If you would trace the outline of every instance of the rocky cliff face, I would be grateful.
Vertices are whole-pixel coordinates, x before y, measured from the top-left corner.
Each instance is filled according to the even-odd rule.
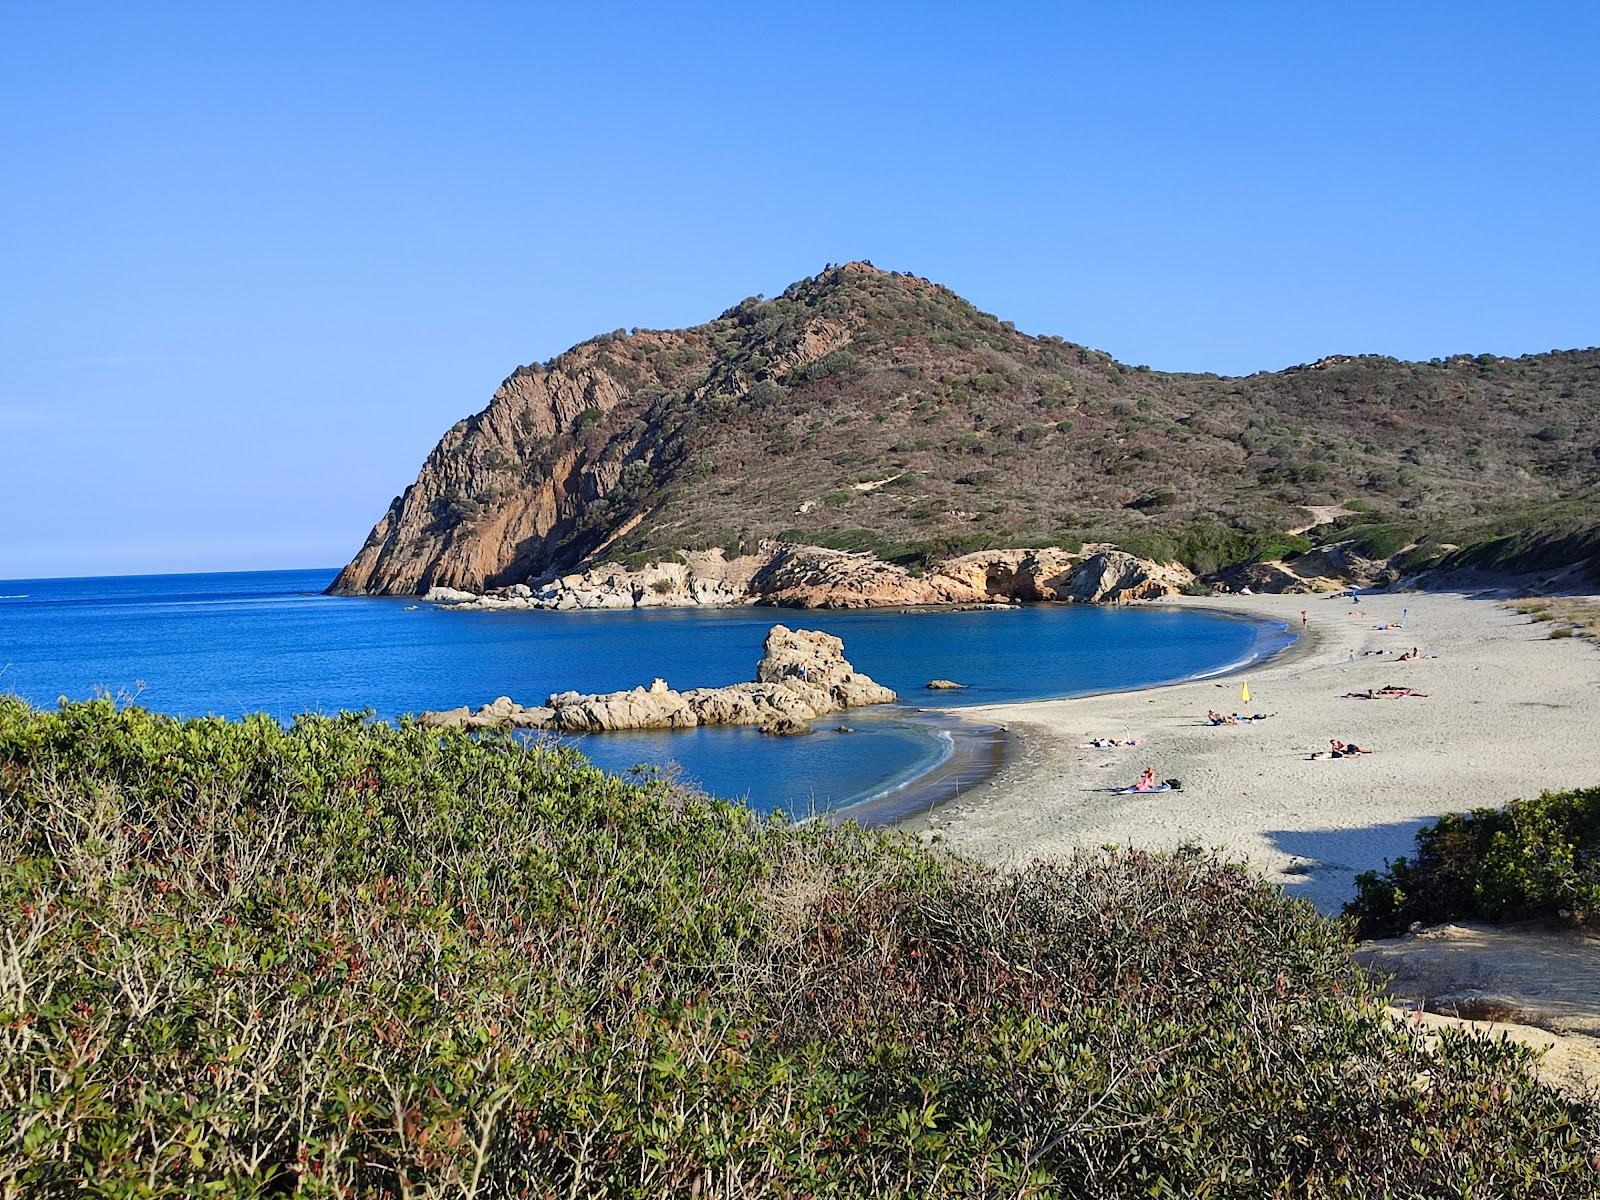
[[[566,549],[575,562],[615,532],[592,519],[632,465],[668,467],[657,458],[672,455],[667,429],[638,421],[647,397],[681,384],[686,375],[704,369],[712,354],[705,338],[690,331],[679,334],[637,334],[626,361],[608,352],[609,343],[589,343],[574,349],[548,368],[524,368],[501,384],[485,411],[452,427],[428,457],[416,481],[394,500],[353,561],[341,572],[330,589],[336,593],[419,594],[436,585],[476,590],[538,576]]]
[[[1579,525],[1600,509],[1600,351],[1403,363],[1375,357],[1332,357],[1306,367],[1236,379],[1152,372],[1057,338],[1028,336],[928,281],[855,263],[831,268],[769,300],[752,298],[694,329],[606,334],[505,380],[484,410],[450,429],[332,586],[337,593],[419,594],[438,586],[478,592],[603,573],[636,575],[648,563],[691,568],[650,576],[664,602],[733,603],[752,597],[795,606],[943,603],[1019,595],[1080,598],[1138,594],[1153,587],[1108,558],[1098,581],[1079,568],[1065,592],[1040,551],[997,551],[968,562],[979,547],[1075,545],[1084,540],[1138,549],[1145,562],[1182,561],[1203,572],[1272,555],[1288,530],[1308,528],[1314,510],[1361,497],[1361,520],[1390,540],[1400,526],[1442,544],[1440,523],[1469,516],[1490,533],[1509,506],[1554,505]],[[609,604],[654,602],[587,582],[558,592],[605,592]],[[726,563],[717,573],[698,568],[694,556],[717,552]]]

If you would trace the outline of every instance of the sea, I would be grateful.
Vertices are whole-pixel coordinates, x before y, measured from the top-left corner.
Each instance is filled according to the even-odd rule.
[[[768,608],[491,612],[450,611],[408,599],[333,597],[323,594],[336,572],[330,569],[0,581],[0,689],[40,707],[103,694],[170,714],[236,716],[261,710],[285,722],[305,712],[368,711],[377,718],[488,702],[503,694],[530,705],[559,690],[604,691],[634,687],[660,676],[676,689],[752,680],[767,630],[776,623],[834,633],[857,669],[899,692],[903,704],[851,711],[820,722],[810,736],[772,737],[744,727],[569,737],[595,764],[617,773],[664,774],[717,795],[797,816],[883,809],[883,796],[909,795],[957,751],[965,724],[941,709],[1138,688],[1226,671],[1274,653],[1294,638],[1286,626],[1207,611],[1161,607],[1021,606],[995,611],[797,611]],[[968,685],[959,692],[929,691],[925,684],[939,677]]]

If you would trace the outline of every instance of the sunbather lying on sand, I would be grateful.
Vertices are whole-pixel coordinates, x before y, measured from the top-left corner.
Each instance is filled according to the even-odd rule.
[[[1094,738],[1087,742],[1086,747],[1102,749],[1111,748],[1134,747],[1142,744],[1145,739],[1139,738],[1122,739],[1114,738]]]
[[[1421,657],[1418,647],[1413,647],[1410,651],[1399,656],[1398,661],[1410,661],[1418,659]]]
[[[1308,757],[1312,760],[1338,759],[1373,753],[1370,748],[1361,747],[1353,743],[1348,743],[1335,739],[1330,739],[1330,750],[1314,752]]]
[[[1206,719],[1208,724],[1212,726],[1230,726],[1263,721],[1276,714],[1259,713],[1246,715],[1235,712],[1225,717],[1213,710],[1208,710]]]
[[[1408,687],[1401,687],[1393,685],[1387,685],[1382,688],[1348,692],[1342,698],[1377,699],[1412,698],[1427,698],[1427,694],[1418,692]]]

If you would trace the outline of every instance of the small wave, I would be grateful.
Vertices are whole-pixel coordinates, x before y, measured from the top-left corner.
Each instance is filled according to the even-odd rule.
[[[29,594],[0,594],[0,600],[7,600],[24,599],[29,598]]]

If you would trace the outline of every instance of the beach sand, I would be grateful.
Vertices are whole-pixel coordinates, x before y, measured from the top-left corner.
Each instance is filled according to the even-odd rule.
[[[1600,784],[1600,646],[1577,638],[1550,639],[1550,625],[1534,623],[1489,596],[1395,592],[1352,601],[1321,596],[1251,596],[1161,601],[1274,619],[1299,629],[1302,609],[1310,615],[1307,633],[1290,650],[1239,675],[1128,693],[957,710],[975,719],[1006,725],[1016,742],[1005,763],[987,783],[905,825],[937,833],[951,848],[997,864],[1020,863],[1083,846],[1119,845],[1157,848],[1190,842],[1245,858],[1275,881],[1333,914],[1353,895],[1355,875],[1411,851],[1416,829],[1446,812],[1499,804],[1540,791]],[[1114,796],[1109,789],[1132,783],[1147,763],[1160,778],[1181,778],[1182,792]],[[1235,727],[1206,726],[1206,710],[1276,713],[1265,722]],[[1361,700],[1343,694],[1393,684],[1428,693],[1427,699]],[[1311,761],[1335,737],[1373,748],[1373,754],[1350,759]],[[1134,749],[1093,750],[1082,744],[1094,736],[1147,739]],[[1401,663],[1395,657],[1415,645],[1427,658]],[[1250,685],[1249,705],[1240,701],[1241,679]],[[1403,619],[1404,629],[1379,629]]]

